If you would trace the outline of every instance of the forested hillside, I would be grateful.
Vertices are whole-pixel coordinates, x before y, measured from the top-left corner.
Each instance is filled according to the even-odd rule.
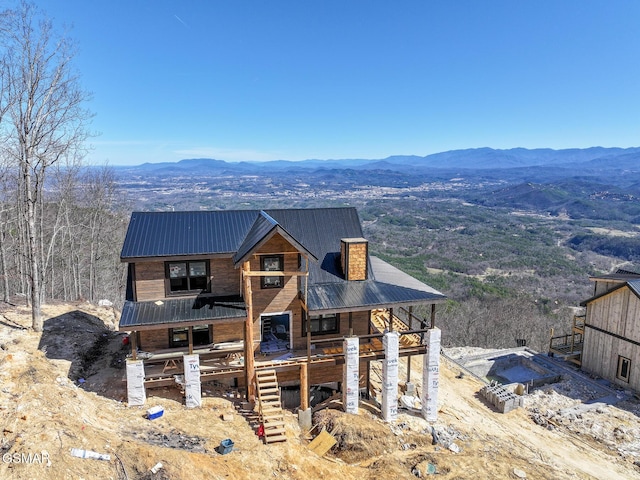
[[[81,86],[73,61],[76,50],[72,41],[55,29],[51,21],[35,5],[24,2],[14,9],[0,11],[0,136],[0,263],[0,293],[4,302],[19,301],[31,306],[34,330],[42,331],[41,304],[51,300],[98,300],[103,297],[120,298],[123,292],[124,279],[117,255],[126,218],[118,207],[114,173],[106,168],[82,168],[82,161],[88,147],[92,114],[85,108],[89,95]]]

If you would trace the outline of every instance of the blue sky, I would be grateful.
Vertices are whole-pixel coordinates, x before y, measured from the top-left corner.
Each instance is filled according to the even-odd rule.
[[[206,157],[230,161],[321,158],[383,158],[393,154],[421,155],[462,148],[640,146],[640,4],[637,0],[431,1],[324,0],[320,1],[108,0],[35,0],[61,30],[65,26],[80,48],[75,62],[83,87],[94,95],[88,107],[96,114],[91,128],[100,134],[91,141],[90,163],[134,164]]]

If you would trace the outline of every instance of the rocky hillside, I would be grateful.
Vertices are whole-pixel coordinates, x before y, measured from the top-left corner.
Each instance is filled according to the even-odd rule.
[[[29,315],[25,308],[3,304],[0,309],[0,479],[168,479],[179,480],[216,479],[294,479],[339,478],[346,480],[391,478],[412,479],[436,473],[441,479],[491,479],[502,478],[557,479],[621,479],[640,478],[640,452],[634,440],[640,437],[640,407],[634,399],[583,411],[579,408],[590,394],[570,379],[527,395],[524,407],[504,415],[494,411],[476,395],[482,384],[471,375],[461,375],[458,365],[442,359],[439,419],[433,426],[409,412],[402,412],[396,425],[382,423],[375,403],[362,403],[359,416],[347,415],[336,409],[319,410],[314,416],[314,431],[300,432],[293,412],[286,413],[288,442],[265,446],[255,434],[255,420],[250,412],[243,411],[235,392],[204,384],[202,409],[185,409],[180,392],[174,389],[152,391],[146,407],[127,407],[122,365],[125,352],[120,334],[114,331],[118,312],[86,304],[45,306],[45,331],[39,335],[28,329]],[[307,449],[310,441],[324,426],[338,441],[328,453],[321,457]],[[109,455],[109,460],[79,458],[70,454],[75,447]],[[155,421],[144,418],[147,407],[162,404],[166,413]],[[222,440],[229,438],[235,443],[232,451],[224,456],[216,451]],[[412,366],[412,379],[420,391],[420,362],[416,357]],[[150,470],[160,462],[163,468]]]

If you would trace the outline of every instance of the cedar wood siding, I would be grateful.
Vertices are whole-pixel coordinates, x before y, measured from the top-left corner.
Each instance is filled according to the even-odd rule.
[[[139,261],[134,264],[136,301],[150,301],[163,300],[167,298],[165,287],[165,260],[157,261]],[[231,258],[223,258],[191,257],[184,260],[209,260],[210,275],[209,281],[213,295],[220,296],[238,295],[240,291],[240,270],[235,268]],[[215,321],[213,331],[213,343],[232,341],[239,341],[243,340],[244,323],[235,321]],[[165,329],[139,331],[140,348],[149,351],[163,349],[170,347],[169,330]]]
[[[640,300],[627,286],[610,293],[588,303],[582,360],[582,369],[607,379],[619,385],[636,390],[640,390],[640,346],[589,327],[590,326],[601,329],[634,342],[640,343]],[[616,378],[619,355],[631,359],[631,369],[629,383]]]
[[[169,347],[169,333],[168,329],[158,329],[154,330],[143,330],[138,332],[138,345],[142,350],[149,351],[164,349]]]
[[[162,300],[167,298],[165,287],[165,260],[160,261],[150,261],[138,262],[134,263],[136,302]],[[224,258],[190,257],[184,261],[209,260],[210,268],[209,282],[211,286],[211,293],[216,296],[223,296],[238,295],[240,291],[240,270],[235,268],[231,258]]]
[[[261,277],[251,277],[251,286],[253,307],[254,341],[261,341],[260,315],[285,312],[291,311],[293,325],[300,325],[301,319],[301,303],[298,297],[299,287],[299,278],[302,283],[305,277],[299,277],[285,276],[282,288],[261,288]],[[275,235],[258,248],[250,260],[250,271],[261,271],[261,255],[269,255],[284,254],[284,271],[292,272],[299,271],[298,251],[279,234]]]
[[[244,323],[236,321],[215,321],[213,324],[213,343],[243,341]],[[169,329],[164,329],[144,330],[138,331],[139,346],[142,350],[151,351],[170,348]]]
[[[254,341],[261,341],[260,314],[287,312],[292,314],[292,327],[290,332],[294,349],[306,349],[306,332],[303,332],[302,319],[302,306],[297,293],[304,289],[305,277],[286,276],[284,280],[284,288],[261,289],[261,277],[251,277],[253,304]],[[166,299],[165,282],[165,260],[159,261],[139,261],[134,264],[136,301],[153,301]],[[212,294],[217,296],[236,295],[240,292],[241,278],[241,269],[234,267],[232,258],[210,258],[210,278]],[[250,260],[250,271],[261,271],[260,255],[284,254],[284,271],[299,271],[298,251],[280,235],[276,234],[257,250]],[[240,322],[214,321],[213,343],[242,340],[244,325]],[[140,348],[148,350],[169,348],[169,333],[167,328],[158,330],[143,330],[139,332]],[[370,311],[351,312],[354,335],[365,335],[369,333]],[[314,335],[312,339],[343,337],[349,334],[349,312],[342,312],[339,321],[340,332],[324,335]],[[200,260],[204,257],[191,257],[184,260]]]

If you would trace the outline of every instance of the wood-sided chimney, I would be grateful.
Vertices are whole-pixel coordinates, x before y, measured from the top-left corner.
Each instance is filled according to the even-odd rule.
[[[341,265],[346,280],[366,280],[368,276],[368,241],[363,238],[343,238],[341,241]]]

